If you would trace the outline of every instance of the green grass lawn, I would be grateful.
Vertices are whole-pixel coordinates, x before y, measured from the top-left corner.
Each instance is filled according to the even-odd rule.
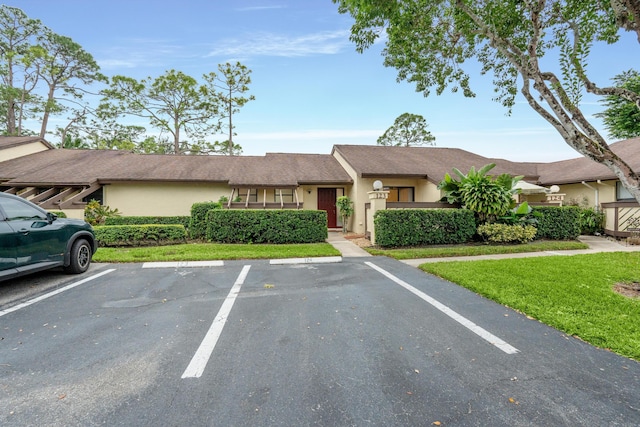
[[[94,262],[111,262],[115,263],[128,262],[182,261],[223,260],[250,259],[270,259],[307,257],[339,256],[340,252],[328,243],[267,245],[257,244],[253,245],[231,244],[193,243],[195,244],[186,244],[163,246],[156,246],[129,248],[99,248],[93,258]]]
[[[406,259],[429,258],[483,255],[501,254],[533,252],[584,249],[588,249],[588,245],[578,241],[552,241],[543,240],[531,242],[527,244],[497,245],[479,244],[436,246],[413,248],[386,249],[372,248],[364,248],[373,255],[382,255],[401,260]]]
[[[640,252],[626,253],[619,252],[582,255],[479,261],[465,261],[422,264],[420,269],[456,283],[477,293],[525,314],[542,322],[594,345],[640,361],[640,300],[621,296],[612,290],[616,283],[629,283],[640,282]]]

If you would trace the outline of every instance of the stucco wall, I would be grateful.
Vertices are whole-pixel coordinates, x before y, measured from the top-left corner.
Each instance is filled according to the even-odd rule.
[[[223,196],[230,198],[232,189],[222,184],[190,183],[117,183],[104,186],[104,204],[113,209],[118,209],[124,216],[163,216],[190,215],[191,206],[196,202],[217,201]],[[317,191],[315,187],[298,187],[297,192],[298,198],[304,209],[317,209]],[[266,196],[263,189],[257,189],[257,202],[261,203],[265,200],[271,204],[275,201],[275,189],[267,189]],[[242,197],[246,198],[246,192],[243,192]],[[306,191],[311,189],[311,195]],[[236,191],[234,198],[239,195]],[[295,202],[295,194],[292,202]]]
[[[592,189],[580,183],[578,184],[559,185],[560,189],[559,193],[565,193],[566,195],[563,204],[566,205],[577,203],[582,206],[583,200],[586,200],[587,207],[596,207],[596,189],[598,193],[598,204],[612,202],[616,201],[615,181],[612,180],[608,181],[602,181],[601,183],[593,182],[586,182]]]
[[[124,216],[167,216],[190,215],[191,206],[196,202],[217,201],[222,196],[230,197],[230,189],[224,185],[193,183],[118,183],[104,186],[104,204],[112,209],[118,209]]]
[[[41,142],[37,141],[32,143],[26,144],[0,150],[0,162],[32,154],[50,149]]]

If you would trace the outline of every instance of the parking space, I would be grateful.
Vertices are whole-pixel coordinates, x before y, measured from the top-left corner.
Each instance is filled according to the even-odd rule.
[[[4,425],[40,424],[46,418],[53,425],[312,425],[428,425],[436,421],[451,425],[524,425],[629,423],[640,419],[630,407],[640,376],[637,363],[593,348],[454,285],[388,258],[352,258],[336,264],[311,263],[272,265],[267,261],[236,261],[208,266],[180,266],[105,265],[96,272],[103,275],[79,284],[66,283],[61,292],[1,316],[0,367],[5,383],[0,389],[0,422]]]

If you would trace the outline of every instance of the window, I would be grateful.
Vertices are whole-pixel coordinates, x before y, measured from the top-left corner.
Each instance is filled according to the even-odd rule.
[[[294,190],[290,188],[288,189],[275,189],[274,192],[274,201],[277,203],[293,203],[294,201]],[[280,194],[282,195],[282,199],[281,201]]]
[[[617,183],[616,181],[616,199],[619,201],[631,200],[635,200],[635,199],[629,191],[618,181]]]
[[[241,189],[235,189],[234,196],[234,202],[238,201],[243,202],[247,202],[247,193],[249,193],[248,202],[258,202],[257,193],[257,189],[239,188]]]
[[[45,214],[29,205],[19,200],[9,199],[2,199],[2,207],[6,214],[9,221],[13,220],[32,219],[46,219]]]
[[[90,202],[92,200],[97,200],[101,205],[104,204],[104,196],[103,189],[102,187],[100,188],[89,195],[83,198],[82,201],[86,203]]]
[[[390,202],[414,202],[414,187],[388,187],[384,190],[389,191],[389,195],[387,201]]]

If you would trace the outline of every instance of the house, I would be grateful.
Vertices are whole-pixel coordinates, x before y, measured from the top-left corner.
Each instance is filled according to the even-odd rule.
[[[371,218],[367,218],[369,197],[374,181],[382,181],[388,194],[387,206],[391,208],[438,207],[441,194],[436,185],[455,167],[464,172],[491,163],[497,164],[490,174],[524,175],[524,181],[544,187],[559,186],[558,191],[552,195],[547,191],[523,195],[523,199],[533,203],[578,203],[605,208],[607,213],[607,231],[613,235],[624,235],[630,218],[640,217],[640,209],[609,169],[583,157],[552,163],[517,162],[484,157],[461,149],[438,147],[394,147],[363,145],[335,145],[330,154],[269,153],[263,156],[192,156],[137,154],[121,151],[55,149],[43,139],[31,137],[0,137],[0,190],[25,197],[49,210],[60,210],[72,217],[82,217],[84,205],[93,198],[130,216],[188,215],[193,203],[228,198],[228,208],[264,209],[269,208],[320,209],[328,212],[328,228],[341,227],[339,213],[336,209],[336,198],[345,195],[354,200],[354,214],[348,227],[356,233],[365,233],[372,225]],[[612,149],[640,172],[640,137],[612,144]]]

